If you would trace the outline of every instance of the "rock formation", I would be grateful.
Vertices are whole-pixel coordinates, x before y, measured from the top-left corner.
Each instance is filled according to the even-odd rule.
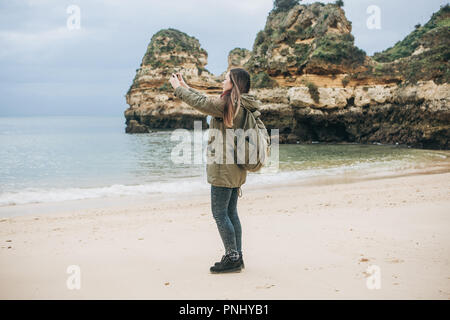
[[[450,128],[448,59],[449,55],[450,12],[449,5],[441,7],[424,26],[417,26],[411,34],[391,48],[370,57],[362,50],[356,47],[351,32],[352,27],[341,7],[336,4],[313,3],[306,5],[294,5],[287,8],[275,8],[269,13],[265,27],[256,36],[252,51],[239,48],[233,49],[228,56],[228,68],[245,67],[252,75],[252,92],[263,102],[262,118],[268,129],[277,128],[280,133],[280,143],[341,142],[404,144],[416,147],[449,149]],[[198,40],[174,29],[159,31],[153,36],[131,87],[126,96],[130,108],[125,111],[127,122],[127,132],[138,133],[161,128],[193,128],[193,120],[204,120],[205,116],[178,100],[173,100],[173,91],[167,80],[173,71],[181,71],[190,86],[207,94],[221,94],[221,82],[226,72],[217,77],[206,71],[207,54],[200,46]]]
[[[204,116],[191,107],[174,100],[173,89],[168,81],[173,72],[182,71],[184,77],[191,87],[209,94],[220,94],[222,81],[209,72],[205,67],[207,63],[207,52],[201,48],[198,39],[191,37],[184,33],[174,29],[164,29],[155,34],[152,38],[131,86],[126,95],[126,100],[129,107],[125,112],[127,123],[126,133],[147,133],[149,129],[180,128],[193,129],[193,120],[202,120],[204,128],[207,127]]]

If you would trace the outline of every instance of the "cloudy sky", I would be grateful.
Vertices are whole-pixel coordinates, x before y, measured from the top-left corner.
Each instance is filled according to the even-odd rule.
[[[163,28],[175,28],[197,38],[209,55],[207,69],[218,76],[227,68],[227,55],[230,50],[236,47],[252,49],[254,39],[258,31],[264,28],[266,18],[273,5],[273,0],[147,0],[143,1],[131,0],[0,0],[0,116],[77,115],[98,115],[121,116],[127,107],[124,96],[132,81],[153,34]],[[434,12],[449,1],[437,0],[344,0],[346,17],[352,22],[356,45],[371,55],[391,46],[411,32],[417,23],[425,24]],[[367,12],[368,8],[374,5],[380,9],[380,29],[369,28],[366,21],[374,12]],[[70,29],[68,25],[74,12],[69,9],[74,6],[80,10],[80,28]],[[314,1],[302,1],[309,4]]]

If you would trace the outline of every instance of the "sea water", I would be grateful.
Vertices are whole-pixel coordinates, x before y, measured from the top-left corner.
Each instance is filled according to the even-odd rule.
[[[177,164],[172,161],[171,154],[175,146],[179,145],[180,141],[171,141],[173,130],[159,130],[146,134],[125,134],[125,119],[120,117],[47,116],[49,117],[0,117],[0,206],[6,206],[32,203],[97,198],[115,196],[160,194],[172,196],[177,193],[208,192],[210,186],[206,181],[206,163],[198,164]],[[450,163],[450,151],[424,150],[392,145],[328,144],[303,144],[279,145],[277,170],[248,174],[246,185],[259,185],[297,181],[304,181],[316,177],[335,177],[346,173],[361,176],[443,165],[448,167]],[[206,139],[200,142],[206,145]]]

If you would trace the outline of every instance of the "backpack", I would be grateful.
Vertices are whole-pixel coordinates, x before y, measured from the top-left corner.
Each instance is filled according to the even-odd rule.
[[[251,172],[257,172],[266,164],[271,153],[271,139],[263,122],[260,118],[261,113],[257,110],[252,112],[244,106],[243,106],[246,111],[245,120],[243,127],[244,134],[249,129],[254,129],[256,133],[256,137],[252,139],[247,135],[241,148],[245,148],[245,162],[243,163],[235,162],[241,168]],[[238,142],[242,143],[243,138],[235,137],[235,156],[239,150],[237,143]],[[256,159],[256,163],[249,160],[253,160]]]

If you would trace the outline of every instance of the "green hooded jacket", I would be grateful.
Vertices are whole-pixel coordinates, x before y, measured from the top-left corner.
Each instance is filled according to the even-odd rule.
[[[225,153],[225,144],[226,140],[225,135],[226,133],[223,121],[223,112],[225,105],[225,101],[220,96],[214,97],[205,95],[191,88],[188,89],[180,86],[176,88],[174,94],[184,102],[201,112],[212,117],[210,123],[210,129],[218,129],[222,134],[224,151],[223,153],[224,157],[222,163],[207,163],[206,169],[207,173],[207,182],[214,186],[219,186],[231,188],[241,187],[246,182],[247,170],[241,168],[236,164],[235,160],[233,164],[226,164]],[[241,105],[252,111],[260,110],[260,101],[252,94],[245,93],[241,95]],[[233,127],[228,129],[238,129],[243,127],[245,119],[246,112],[244,108],[240,107],[233,121]],[[212,136],[209,129],[208,146],[208,150],[211,150]]]

